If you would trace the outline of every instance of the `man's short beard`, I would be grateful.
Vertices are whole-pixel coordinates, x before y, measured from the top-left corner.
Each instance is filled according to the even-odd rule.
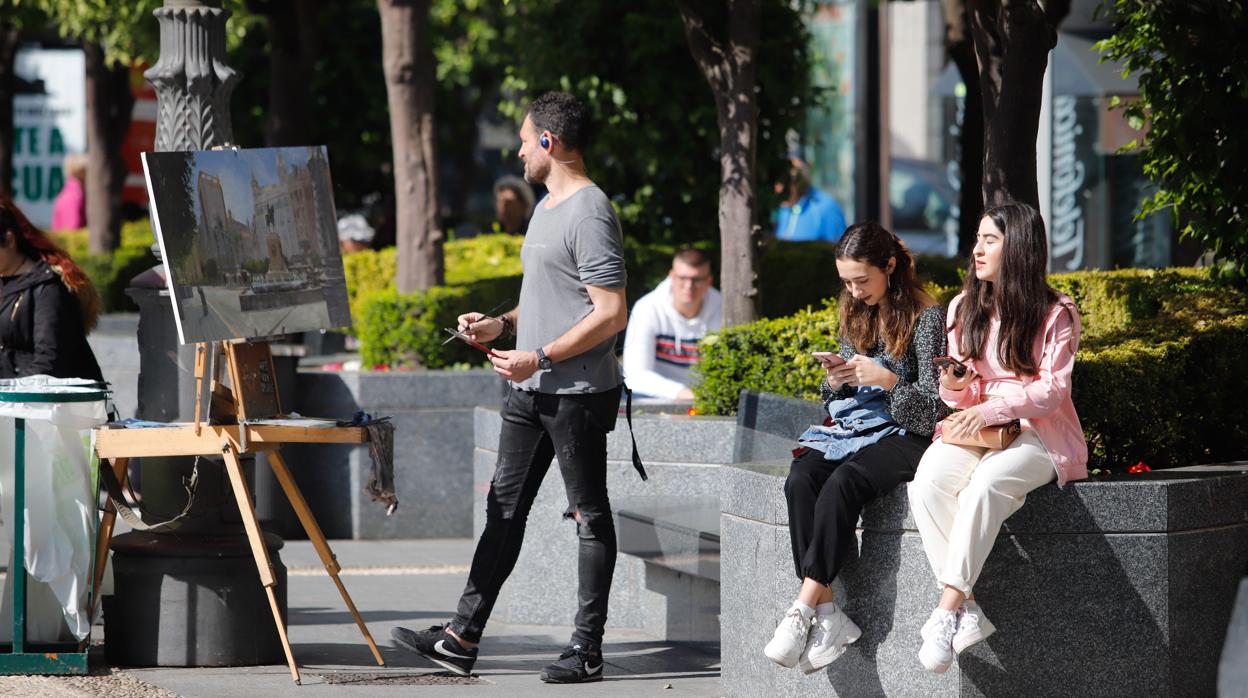
[[[524,170],[524,177],[525,181],[531,184],[536,184],[543,185],[550,173],[551,166],[548,161],[540,171],[537,165],[530,166],[526,166]]]

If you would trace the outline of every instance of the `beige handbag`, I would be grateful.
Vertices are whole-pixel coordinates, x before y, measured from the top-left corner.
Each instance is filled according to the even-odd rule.
[[[944,443],[954,445],[980,447],[987,448],[991,450],[1002,450],[1009,446],[1021,433],[1021,423],[1017,419],[1005,424],[984,427],[972,436],[963,438],[953,438],[943,426],[941,438]]]

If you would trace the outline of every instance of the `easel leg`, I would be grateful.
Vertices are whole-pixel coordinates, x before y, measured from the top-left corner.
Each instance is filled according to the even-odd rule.
[[[94,619],[101,595],[100,589],[107,563],[108,552],[116,517],[116,511],[111,498],[107,498],[98,533],[95,553],[89,618]],[[112,467],[117,480],[124,488],[127,479],[128,465],[129,458],[114,458],[112,462]]]
[[[276,582],[271,563],[246,482],[238,455],[233,446],[228,444],[222,449],[227,470],[238,507],[268,599],[273,614],[276,627],[295,683],[300,684],[300,677],[276,599],[274,589]]]
[[[346,605],[380,666],[386,665],[374,640],[339,577],[340,567],[321,530],[278,450],[267,451],[269,464],[306,531],[329,575],[337,586]]]

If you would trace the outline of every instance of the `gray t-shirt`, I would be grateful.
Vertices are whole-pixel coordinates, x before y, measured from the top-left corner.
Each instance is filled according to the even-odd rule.
[[[545,208],[548,196],[538,203],[528,227],[521,253],[524,273],[520,295],[516,346],[518,350],[534,351],[560,337],[589,314],[593,308],[586,286],[623,288],[626,281],[621,227],[608,198],[600,188],[591,185],[578,190],[553,208]],[[616,388],[623,380],[615,351],[616,337],[612,337],[579,355],[560,360],[548,371],[539,371],[522,383],[512,383],[516,388],[545,393],[597,393]]]

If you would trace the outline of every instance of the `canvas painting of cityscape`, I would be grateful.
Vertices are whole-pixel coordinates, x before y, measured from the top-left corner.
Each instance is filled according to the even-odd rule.
[[[151,204],[153,227],[161,249],[181,343],[269,337],[298,332],[343,327],[350,324],[348,297],[338,240],[327,151],[324,147],[277,148],[143,153],[143,160]]]

